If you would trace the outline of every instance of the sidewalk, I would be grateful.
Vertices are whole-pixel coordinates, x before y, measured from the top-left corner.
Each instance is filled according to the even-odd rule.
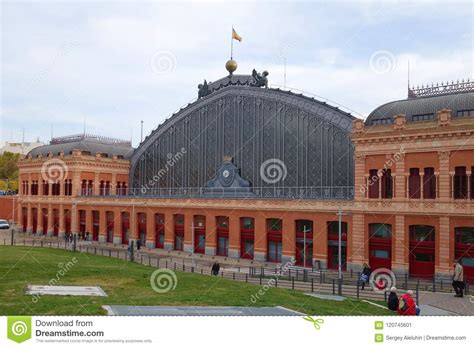
[[[474,315],[474,295],[466,295],[462,298],[454,297],[454,294],[424,292],[420,292],[419,297],[419,304],[421,307],[422,315]]]

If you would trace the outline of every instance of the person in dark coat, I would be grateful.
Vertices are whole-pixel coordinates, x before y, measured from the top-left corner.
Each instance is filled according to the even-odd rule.
[[[220,268],[219,262],[215,261],[212,267],[212,274],[216,276],[218,276]]]
[[[387,304],[388,309],[392,311],[398,311],[399,301],[397,293],[397,289],[394,287],[392,287],[389,294]]]
[[[369,282],[370,274],[371,274],[371,270],[370,266],[366,263],[364,263],[362,272],[360,278],[361,285],[361,289],[364,290],[365,286],[365,284]]]

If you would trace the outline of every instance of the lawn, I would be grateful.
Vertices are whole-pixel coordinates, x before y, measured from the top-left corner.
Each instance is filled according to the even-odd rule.
[[[201,274],[176,272],[178,281],[175,289],[163,294],[155,293],[150,285],[150,275],[156,269],[112,258],[46,248],[14,247],[0,247],[0,315],[105,315],[102,305],[122,304],[127,305],[154,305],[233,306],[259,307],[270,306],[281,306],[312,315],[390,315],[388,311],[357,300],[347,299],[341,302],[313,298],[296,291],[271,288],[254,303],[250,299],[262,288],[258,286]],[[100,286],[107,293],[108,297],[49,296],[45,295],[38,298],[25,294],[25,290],[28,285],[47,285],[51,279],[57,279],[57,272],[65,268],[68,263],[73,266],[60,277],[56,285],[71,285]]]

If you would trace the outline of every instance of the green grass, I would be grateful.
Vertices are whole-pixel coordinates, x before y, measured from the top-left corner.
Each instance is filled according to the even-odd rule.
[[[312,315],[388,315],[390,312],[360,301],[347,299],[342,302],[323,300],[304,295],[300,292],[283,289],[271,288],[254,303],[250,300],[261,288],[260,286],[199,274],[177,272],[178,281],[175,289],[164,294],[159,294],[153,291],[150,285],[150,276],[155,269],[141,265],[106,257],[70,252],[62,250],[43,248],[13,247],[0,247],[0,315],[105,315],[102,305],[155,305],[230,306],[244,306],[248,307],[281,306]],[[107,293],[109,297],[42,296],[36,299],[30,295],[25,295],[25,290],[28,285],[47,285],[51,279],[56,279],[57,272],[75,257],[77,262],[64,276],[60,276],[56,285],[70,285],[99,286]]]

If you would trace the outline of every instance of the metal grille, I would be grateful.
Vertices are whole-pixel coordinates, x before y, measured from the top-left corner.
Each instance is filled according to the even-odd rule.
[[[232,156],[235,164],[240,168],[242,177],[250,181],[255,195],[262,197],[323,199],[328,198],[351,198],[353,194],[353,149],[350,137],[352,116],[320,102],[285,92],[267,89],[234,86],[226,88],[200,100],[179,112],[157,129],[137,150],[132,158],[131,177],[135,195],[160,196],[198,195],[207,182],[215,175],[225,156]],[[286,168],[286,175],[276,182],[269,182],[261,174],[262,163],[272,159],[280,160]]]

